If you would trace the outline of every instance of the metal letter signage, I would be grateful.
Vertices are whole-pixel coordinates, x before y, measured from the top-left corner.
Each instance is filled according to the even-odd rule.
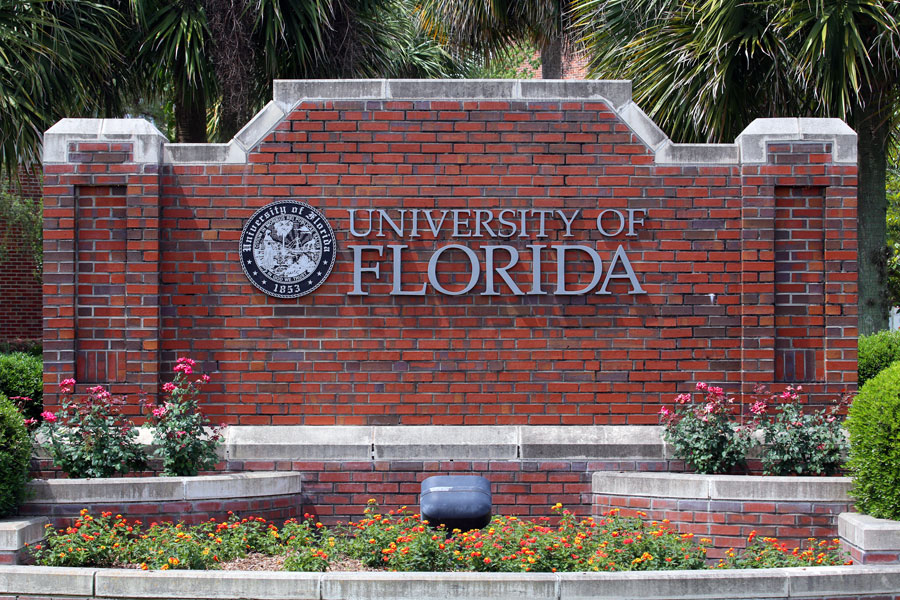
[[[291,200],[282,200],[260,208],[245,223],[240,240],[241,265],[248,279],[258,288],[269,295],[280,298],[296,298],[312,292],[327,279],[335,263],[336,239],[333,230],[324,215],[307,204]]]

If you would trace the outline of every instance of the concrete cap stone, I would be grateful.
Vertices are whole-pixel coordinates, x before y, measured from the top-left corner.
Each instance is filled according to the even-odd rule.
[[[241,164],[247,162],[247,153],[235,140],[225,144],[172,143],[164,145],[163,149],[164,163],[169,164],[199,164],[212,163]]]
[[[623,80],[516,80],[474,79],[361,79],[357,80],[274,80],[273,85],[273,99],[286,112],[304,100],[385,99],[484,99],[558,100],[562,99],[607,101],[613,109],[631,102],[632,82]]]
[[[196,500],[214,498],[253,498],[263,496],[273,496],[295,494],[301,493],[302,477],[300,473],[290,472],[248,472],[235,474],[179,478],[183,479],[184,499],[189,500]]]
[[[215,571],[148,571],[117,569],[101,569],[96,571],[96,596],[108,598],[152,598],[230,599],[237,598],[260,600],[317,600],[319,596],[319,573]]]
[[[394,99],[512,99],[520,97],[518,80],[464,79],[391,79],[386,82],[386,97]]]
[[[335,572],[322,575],[321,600],[467,600],[515,599],[544,600],[555,600],[557,596],[556,589],[557,577],[552,574],[529,573],[525,575],[510,573],[470,573],[414,572],[400,573],[378,572]]]
[[[94,569],[56,567],[16,566],[0,566],[0,595],[13,595],[18,594],[43,597],[60,596],[71,598],[75,596],[94,596]]]
[[[710,498],[714,500],[754,500],[766,501],[770,500],[790,502],[795,501],[840,502],[850,502],[848,493],[852,485],[851,477],[787,477],[765,476],[710,476]]]
[[[600,471],[594,473],[592,477],[592,493],[625,496],[640,496],[644,497],[709,499],[709,483],[705,476],[701,475],[680,473],[655,473],[651,472],[633,473]]]
[[[838,532],[840,537],[865,552],[878,551],[900,551],[900,521],[881,519],[857,513],[841,513],[838,517]]]
[[[263,140],[286,116],[286,112],[278,102],[271,101],[252,118],[234,137],[233,141],[237,142],[245,151],[249,151]]]
[[[516,459],[518,452],[518,434],[516,426],[387,426],[374,428],[374,456],[376,460],[459,459]]]
[[[788,598],[788,583],[782,569],[761,569],[759,570],[670,571],[615,572],[611,573],[560,573],[560,600],[570,600],[607,599],[611,600],[664,599],[682,598],[688,600],[703,598],[719,599],[756,598]]]
[[[108,502],[144,502],[167,501],[174,499],[183,500],[183,483],[177,478],[148,477],[138,478],[113,477],[101,479],[66,479],[34,480],[28,483],[27,489],[30,496],[29,503],[34,504],[85,503]]]
[[[373,428],[366,426],[231,426],[225,429],[225,445],[227,457],[232,460],[368,460],[372,459]]]
[[[44,517],[32,517],[28,518],[10,518],[0,520],[0,552],[14,552],[20,550],[27,544],[33,544],[43,539],[45,532],[45,527],[50,521]]]
[[[65,504],[141,502],[166,502],[190,500],[273,496],[301,493],[301,474],[291,472],[260,472],[188,477],[127,477],[99,479],[61,479],[32,481],[28,485],[30,497],[29,504]]]
[[[733,475],[711,475],[676,473],[658,473],[604,472],[593,473],[592,490],[595,494],[681,498],[693,498],[705,500],[726,500],[790,502],[826,502],[843,503],[850,502],[848,492],[853,483],[849,477],[789,477]]]
[[[900,565],[888,566],[848,566],[803,568],[799,567],[783,569],[789,585],[789,594],[791,598],[797,597],[826,598],[848,596],[857,597],[864,593],[868,595],[881,594],[894,595],[900,590]]]
[[[520,80],[521,99],[545,99],[550,100],[557,99],[602,100],[607,102],[613,110],[631,103],[632,97],[632,82],[628,80]]]
[[[624,459],[662,459],[664,455],[664,444],[661,437],[662,428],[657,426],[593,426],[583,427],[561,426],[520,426],[519,430],[520,436],[520,457],[524,459],[575,459],[579,458],[611,460]]]
[[[857,164],[857,134],[845,123],[839,119],[829,118],[771,118],[769,119],[756,119],[737,136],[736,143],[740,149],[740,155],[742,164],[761,163],[766,162],[768,143],[782,141],[819,141],[832,143],[833,162],[841,164]]]
[[[618,115],[647,147],[653,151],[657,151],[659,147],[669,141],[668,137],[648,115],[634,102],[629,102],[618,110]]]
[[[655,160],[656,164],[708,164],[712,165],[727,164],[737,164],[739,160],[739,152],[737,144],[677,144],[669,142],[660,145],[656,153]]]
[[[144,163],[159,164],[162,159],[162,147],[167,141],[166,137],[151,123],[145,119],[101,119],[63,118],[45,132],[43,142],[43,164],[68,162],[68,146],[70,142],[84,141],[107,142],[133,142],[133,159],[135,163]]]
[[[387,80],[383,79],[355,79],[345,80],[329,79],[279,80],[275,79],[273,83],[273,99],[286,110],[305,100],[340,99],[373,99],[386,97],[385,85]]]

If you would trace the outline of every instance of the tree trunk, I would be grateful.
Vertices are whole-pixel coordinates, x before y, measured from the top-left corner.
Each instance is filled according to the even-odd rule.
[[[255,50],[251,37],[251,33],[253,25],[251,12],[246,10],[248,0],[202,0],[211,34],[211,57],[221,93],[221,103],[219,109],[218,137],[225,140],[231,139],[246,123],[253,115],[251,97],[254,77],[253,73]]]
[[[886,168],[888,144],[890,133],[889,122],[878,98],[873,97],[868,105],[857,112],[853,123],[858,135],[858,239],[859,335],[867,335],[887,328],[889,307],[886,286]]]
[[[562,67],[563,49],[563,39],[561,35],[557,35],[551,39],[541,47],[540,55],[541,57],[541,75],[542,79],[563,79]]]
[[[192,93],[176,93],[174,110],[176,142],[181,143],[207,143],[207,124],[205,98],[202,91],[192,89]]]

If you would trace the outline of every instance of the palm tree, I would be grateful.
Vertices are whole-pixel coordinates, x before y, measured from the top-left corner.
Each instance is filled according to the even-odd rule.
[[[485,56],[504,54],[511,45],[523,40],[529,40],[540,48],[543,79],[558,79],[562,77],[562,58],[566,43],[566,35],[570,31],[569,12],[569,3],[563,0],[422,0],[420,8],[428,30],[436,39],[445,41],[458,50]]]
[[[634,80],[635,98],[660,125],[680,141],[730,141],[756,117],[797,116],[825,116],[845,119],[859,134],[859,329],[864,335],[887,327],[885,280],[885,169],[892,131],[896,131],[900,93],[900,2],[885,0],[762,0],[754,3],[741,0],[574,0],[580,36],[590,55],[589,72],[595,76],[628,78]]]
[[[129,0],[133,17],[143,34],[129,51],[140,71],[145,73],[151,93],[159,97],[174,96],[177,141],[206,142],[208,115],[215,115],[211,138],[229,140],[271,96],[271,80],[275,78],[342,77],[445,76],[458,70],[451,56],[425,34],[414,12],[412,0],[270,0]]]
[[[63,116],[88,116],[102,114],[121,105],[130,84],[117,74],[118,48],[124,23],[115,9],[93,1],[33,0],[0,0],[0,133],[0,169],[12,174],[39,161],[42,132]]]

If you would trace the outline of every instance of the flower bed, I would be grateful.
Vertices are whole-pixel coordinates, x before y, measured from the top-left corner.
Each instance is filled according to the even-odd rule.
[[[642,511],[655,520],[667,519],[680,531],[712,539],[709,555],[713,558],[723,558],[728,548],[743,548],[751,532],[756,531],[759,536],[777,537],[790,547],[800,546],[808,537],[833,538],[837,536],[837,514],[851,510],[852,503],[847,494],[852,482],[849,478],[742,476],[685,474],[677,473],[627,473],[599,472],[594,474],[592,483],[594,515],[619,507],[625,515]]]
[[[95,517],[84,508],[73,525],[57,531],[49,528],[45,539],[31,548],[36,562],[44,566],[77,567],[139,566],[142,570],[213,569],[252,553],[283,557],[284,569],[292,571],[325,571],[334,559],[358,561],[365,567],[399,571],[550,572],[706,569],[706,540],[675,532],[667,523],[620,516],[616,510],[598,520],[590,517],[579,520],[557,503],[552,509],[559,520],[554,526],[547,517],[531,521],[496,515],[484,529],[465,531],[436,528],[405,509],[383,514],[372,500],[360,520],[330,529],[308,516],[302,521],[288,519],[281,528],[263,518],[230,516],[226,521],[211,520],[191,527],[180,523],[145,523],[107,512]],[[847,561],[837,545],[812,542],[805,551],[787,551],[777,540],[751,535],[746,550],[728,555],[715,568],[749,568],[838,565]]]

